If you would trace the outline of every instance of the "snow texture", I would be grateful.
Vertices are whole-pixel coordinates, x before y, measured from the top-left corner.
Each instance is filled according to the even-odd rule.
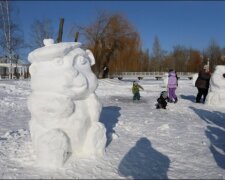
[[[206,104],[210,105],[225,106],[225,76],[224,78],[225,70],[225,66],[221,65],[217,65],[219,66],[216,66],[215,70],[211,77],[210,81],[210,85],[209,92],[206,99]]]
[[[144,91],[140,91],[141,96],[141,100],[137,102],[133,102],[131,89],[133,80],[138,79],[124,79],[123,80],[113,79],[98,79],[99,85],[95,92],[102,104],[102,110],[100,114],[100,122],[104,124],[106,130],[107,142],[105,150],[105,155],[97,158],[83,157],[79,157],[75,158],[69,157],[61,168],[52,168],[40,167],[37,163],[37,154],[34,150],[29,129],[29,124],[31,116],[26,103],[31,93],[31,82],[29,79],[21,80],[0,80],[0,179],[145,179],[225,179],[225,123],[224,119],[225,115],[225,108],[217,105],[213,106],[200,103],[195,103],[195,97],[197,94],[197,88],[193,86],[192,80],[179,78],[179,85],[176,91],[178,99],[178,103],[168,103],[167,109],[156,109],[155,106],[156,101],[162,91],[166,90],[162,80],[150,79],[145,78],[137,82],[144,88]],[[58,141],[57,146],[64,146],[65,144]],[[64,135],[56,129],[63,140]]]
[[[101,156],[104,154],[106,142],[106,130],[102,123],[98,122],[102,107],[95,93],[97,86],[97,79],[90,67],[96,61],[90,50],[84,50],[80,48],[80,43],[62,43],[54,44],[53,39],[44,39],[45,47],[40,48],[35,50],[28,55],[28,60],[32,63],[30,67],[31,79],[31,86],[32,92],[28,99],[28,107],[31,113],[30,130],[34,149],[37,155],[37,161],[40,166],[53,167],[62,167],[71,155],[73,158],[94,156]]]
[[[225,115],[225,107],[215,106],[199,103],[195,103],[195,97],[197,94],[197,88],[192,86],[192,81],[187,79],[179,79],[179,85],[176,91],[177,96],[179,100],[176,104],[172,103],[168,103],[167,109],[156,109],[155,106],[156,101],[162,91],[167,90],[162,86],[163,80],[149,79],[146,78],[137,82],[144,87],[144,91],[140,91],[141,96],[141,100],[137,102],[132,102],[132,94],[131,90],[133,79],[102,79],[98,80],[99,85],[95,92],[102,104],[102,110],[100,116],[100,122],[104,124],[106,131],[107,141],[105,155],[98,158],[75,158],[69,157],[61,168],[48,168],[37,166],[37,155],[34,151],[29,129],[29,124],[31,116],[26,103],[31,93],[31,84],[29,79],[21,80],[0,80],[0,179],[145,179],[225,179],[225,123],[224,119]],[[58,141],[57,146],[65,146]],[[65,137],[62,133],[61,138]]]

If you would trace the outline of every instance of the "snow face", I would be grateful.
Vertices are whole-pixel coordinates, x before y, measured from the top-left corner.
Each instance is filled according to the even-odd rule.
[[[225,72],[225,66],[221,65],[217,65],[219,66],[216,66],[215,70],[211,77],[210,82],[209,92],[207,96],[206,103],[206,104],[211,105],[225,106],[225,80],[224,76]]]
[[[30,67],[31,79],[31,86],[32,92],[28,99],[28,108],[31,113],[31,120],[29,123],[32,141],[39,165],[50,167],[61,167],[71,156],[76,158],[81,157],[98,156],[104,154],[106,142],[106,131],[104,125],[98,122],[101,111],[101,105],[95,93],[98,84],[97,79],[92,71],[90,66],[95,63],[94,56],[90,50],[84,50],[80,48],[80,43],[62,43],[54,44],[53,39],[44,39],[45,47],[40,48],[35,50],[28,55],[28,60],[32,63]]]

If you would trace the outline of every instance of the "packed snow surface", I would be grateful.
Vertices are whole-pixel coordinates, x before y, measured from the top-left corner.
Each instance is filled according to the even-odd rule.
[[[102,105],[102,110],[100,116],[100,120],[106,128],[107,141],[105,155],[99,158],[70,158],[65,163],[63,167],[55,169],[50,169],[39,166],[36,162],[37,156],[32,147],[32,142],[29,129],[29,123],[31,115],[27,107],[27,100],[31,93],[31,89],[30,80],[8,81],[0,80],[0,123],[0,178],[4,179],[8,178],[27,179],[45,179],[56,178],[60,179],[69,178],[86,178],[90,179],[97,178],[105,179],[109,178],[114,179],[128,178],[135,179],[150,178],[203,179],[225,179],[225,108],[215,105],[198,104],[194,103],[197,90],[193,85],[191,80],[179,80],[179,85],[177,90],[178,100],[177,104],[169,103],[166,110],[155,108],[156,99],[159,97],[161,91],[166,89],[162,86],[163,80],[150,80],[144,79],[139,82],[145,90],[140,92],[141,96],[140,102],[133,102],[132,97],[131,88],[133,79],[125,79],[121,81],[116,79],[104,79],[99,81],[99,85],[96,91]]]

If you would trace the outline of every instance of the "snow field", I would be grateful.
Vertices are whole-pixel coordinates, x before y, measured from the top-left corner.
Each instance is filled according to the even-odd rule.
[[[197,90],[193,85],[191,80],[180,80],[178,88],[176,92],[178,96],[178,100],[177,104],[173,104],[169,103],[166,110],[159,110],[155,109],[156,100],[162,90],[167,90],[163,86],[163,81],[149,80],[142,80],[138,82],[146,89],[140,92],[141,96],[140,102],[133,102],[131,92],[132,80],[126,80],[120,81],[116,79],[108,79],[106,80],[99,80],[99,85],[96,92],[100,100],[103,105],[100,120],[106,128],[107,142],[106,151],[104,156],[99,158],[91,158],[69,159],[63,168],[53,170],[40,167],[35,163],[37,158],[33,150],[29,130],[28,123],[30,119],[30,114],[27,108],[26,103],[27,98],[31,93],[29,81],[0,81],[1,108],[0,154],[0,178],[7,178],[88,178],[115,178],[119,179],[124,178],[164,178],[189,179],[193,178],[198,179],[225,179],[225,157],[224,153],[225,123],[224,124],[225,110],[221,107],[194,103]]]

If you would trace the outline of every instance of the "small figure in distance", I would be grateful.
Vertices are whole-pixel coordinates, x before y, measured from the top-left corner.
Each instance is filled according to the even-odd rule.
[[[175,92],[178,85],[178,78],[176,72],[172,69],[170,69],[168,75],[168,86],[167,84],[168,88],[169,96],[169,101],[167,102],[173,103],[171,102],[177,103],[178,99]]]
[[[140,89],[144,90],[144,88],[135,81],[133,81],[132,91],[133,95],[133,100],[140,100],[140,91],[139,93]]]
[[[168,95],[167,91],[162,91],[160,94],[160,96],[157,100],[156,109],[166,109],[168,97]]]

